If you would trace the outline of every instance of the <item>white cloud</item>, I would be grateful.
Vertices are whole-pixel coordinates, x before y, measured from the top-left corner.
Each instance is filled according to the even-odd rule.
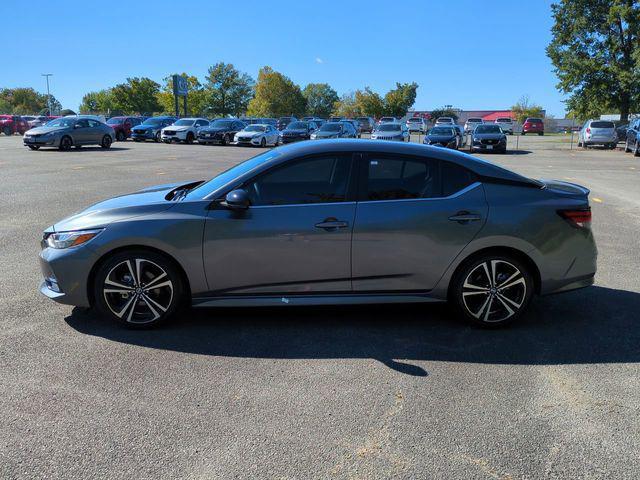
[[[315,62],[319,64],[323,64],[324,62],[323,58],[317,57],[315,58]]]

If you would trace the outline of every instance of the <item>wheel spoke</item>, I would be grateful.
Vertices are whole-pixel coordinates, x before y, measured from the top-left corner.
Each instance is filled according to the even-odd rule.
[[[507,317],[504,318],[506,318],[511,317],[515,312],[505,301],[505,297],[498,295],[497,297],[499,301],[500,301],[507,311],[508,313]]]
[[[491,295],[490,297],[489,295],[477,313],[469,312],[477,318],[479,318],[481,317],[484,310],[487,306],[489,303],[491,299]]]
[[[105,293],[110,293],[127,294],[131,293],[133,291],[132,289],[112,288],[107,288],[103,289],[104,294]]]
[[[143,294],[142,299],[147,305],[150,310],[154,316],[153,320],[157,319],[160,315],[155,308],[154,308],[145,295],[144,296]]]
[[[512,281],[519,276],[520,276],[520,271],[517,270],[516,272],[512,274],[509,278],[505,280],[500,284],[496,285],[497,288],[507,288],[506,284],[507,284]]]
[[[139,285],[139,281],[138,278],[137,278],[132,266],[130,260],[126,260],[126,262],[125,262],[134,281],[134,285],[137,287]]]
[[[134,287],[132,287],[114,281],[107,278],[104,283],[118,288],[123,290],[132,291],[134,290]]]
[[[482,264],[483,268],[488,280],[491,287],[495,286],[494,285],[491,274],[490,275],[489,268],[487,262],[486,262]]]
[[[497,295],[500,300],[507,302],[515,308],[520,308],[520,307],[522,303],[518,303],[510,299],[503,294],[502,293],[498,293]]]
[[[150,282],[146,284],[145,285],[145,290],[147,290],[153,288],[159,288],[157,287],[153,287],[158,281],[166,277],[168,275],[164,272],[155,278]],[[164,285],[166,282],[163,283],[163,284]]]
[[[116,312],[116,314],[120,319],[124,315],[131,305],[137,298],[137,295],[135,295],[130,298],[120,312]],[[131,312],[130,311],[129,317],[131,316]],[[133,309],[134,308],[130,309],[133,310]]]
[[[145,289],[145,291],[151,290],[155,290],[164,287],[168,287],[166,286],[172,287],[172,282],[169,280],[166,281],[159,284],[154,285],[151,287],[146,286]]]
[[[519,284],[524,284],[522,285],[526,286],[526,281],[525,283],[524,277],[521,277],[507,284],[503,284],[503,286],[499,287],[499,290],[502,290],[507,289]]]
[[[492,260],[491,263],[491,286],[494,287],[496,286],[496,266],[498,262],[497,260]]]
[[[488,321],[489,316],[491,312],[491,308],[493,304],[495,296],[491,296],[490,295],[488,304],[487,306],[483,317],[483,321]]]
[[[166,312],[167,309],[168,308],[163,306],[157,302],[149,296],[145,294],[143,294],[143,298],[144,298],[150,302],[157,308],[163,312]]]
[[[141,285],[140,284],[142,280],[141,267],[141,263],[145,260],[140,259],[136,259],[135,261],[136,271],[136,279],[137,285]]]
[[[488,293],[488,288],[487,290],[475,291],[463,292],[463,296],[465,297],[475,295],[487,295]]]

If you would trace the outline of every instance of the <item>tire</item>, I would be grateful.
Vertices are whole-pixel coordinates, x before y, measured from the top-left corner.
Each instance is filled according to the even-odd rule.
[[[116,134],[116,141],[125,141],[126,139],[126,137],[123,131],[118,131]]]
[[[8,126],[5,126],[3,129],[3,133],[7,136],[12,136],[13,134],[12,128]]]
[[[72,138],[67,135],[66,135],[62,137],[60,141],[59,148],[62,151],[69,151],[73,144]]]
[[[266,146],[266,139],[267,138],[263,137],[260,142],[260,146],[261,148],[265,148]]]
[[[161,135],[160,131],[158,131],[155,136],[154,139],[155,142],[158,143],[161,141]]]
[[[523,131],[522,133],[521,131],[521,136],[525,136],[526,134],[527,133]]]
[[[229,141],[228,136],[229,135],[225,134],[222,139],[221,142],[221,146],[225,146],[228,145]]]
[[[185,143],[189,144],[193,144],[194,138],[194,137],[193,133],[189,132],[186,137]]]
[[[75,145],[75,148],[78,150],[82,148],[82,145]]]
[[[183,300],[183,287],[181,277],[173,262],[162,255],[142,250],[131,250],[114,254],[101,264],[97,271],[92,289],[95,307],[101,316],[131,328],[151,328],[171,318]]]
[[[628,139],[625,141],[624,152],[624,153],[628,153],[632,150],[629,148],[629,144]]]
[[[109,135],[104,135],[101,142],[100,146],[104,149],[108,149],[111,147],[112,141],[111,136]]]
[[[166,144],[171,144],[171,140],[164,140],[162,141]]]
[[[36,151],[40,149],[40,146],[36,145],[28,145],[28,148],[31,150]]]
[[[543,132],[539,132],[538,134],[539,136],[543,136],[545,134]]]
[[[633,153],[634,157],[636,157],[640,156],[640,146],[637,139],[636,140],[634,146]]]
[[[499,253],[489,253],[473,257],[462,264],[456,272],[451,282],[449,300],[459,315],[472,323],[484,327],[491,328],[500,327],[511,323],[519,318],[526,310],[532,298],[534,291],[534,283],[532,275],[528,267],[511,255],[503,255]]]

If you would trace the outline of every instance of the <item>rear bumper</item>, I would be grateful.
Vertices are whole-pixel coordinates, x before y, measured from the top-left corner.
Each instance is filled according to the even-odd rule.
[[[568,282],[563,285],[559,286],[553,290],[549,291],[541,292],[542,295],[550,295],[554,294],[567,292],[587,287],[593,285],[595,281],[595,273],[580,277],[578,277],[571,279],[565,281]]]

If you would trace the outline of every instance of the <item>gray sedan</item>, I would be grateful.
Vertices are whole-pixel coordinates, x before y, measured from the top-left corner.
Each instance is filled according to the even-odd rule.
[[[94,118],[74,116],[55,119],[43,126],[34,128],[27,131],[23,137],[23,144],[32,150],[37,150],[41,147],[46,146],[56,147],[63,151],[71,149],[73,147],[79,148],[84,145],[100,145],[102,148],[109,149],[114,140],[114,130],[109,126],[101,122]]]
[[[132,327],[150,327],[172,316],[184,304],[206,307],[224,306],[358,304],[451,302],[460,317],[488,327],[507,324],[521,316],[534,296],[562,292],[591,285],[596,271],[596,247],[590,227],[589,190],[573,183],[529,179],[467,154],[419,144],[353,140],[329,140],[322,142],[300,142],[270,150],[237,165],[210,180],[152,187],[135,193],[106,200],[45,229],[40,260],[44,279],[40,292],[59,303],[95,308],[106,317]]]

